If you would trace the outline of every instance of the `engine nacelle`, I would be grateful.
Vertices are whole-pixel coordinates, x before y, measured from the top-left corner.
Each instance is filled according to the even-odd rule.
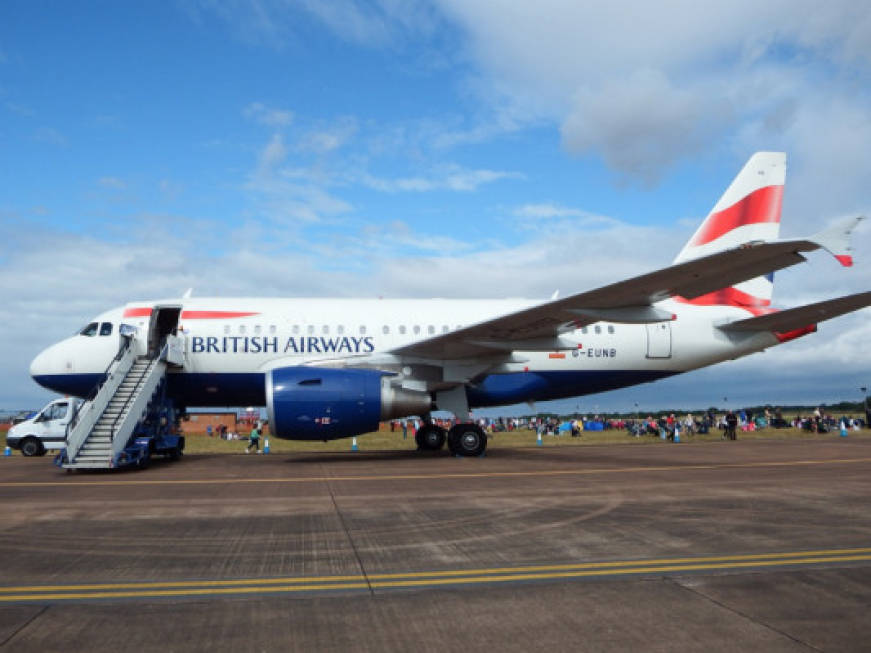
[[[266,396],[271,433],[282,438],[296,440],[326,440],[352,436],[377,430],[380,421],[401,417],[429,413],[432,408],[432,400],[428,393],[391,387],[389,376],[376,370],[305,367],[276,368],[266,374]]]

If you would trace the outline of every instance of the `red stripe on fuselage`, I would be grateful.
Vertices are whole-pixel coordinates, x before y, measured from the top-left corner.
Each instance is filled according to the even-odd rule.
[[[152,312],[152,308],[148,307],[142,308],[126,308],[123,314],[123,317],[149,317]]]
[[[181,319],[219,319],[238,318],[259,315],[259,312],[214,311],[202,311],[191,310],[187,311],[183,311],[181,315]]]
[[[699,246],[713,241],[736,228],[743,225],[765,223],[776,223],[780,221],[783,185],[764,187],[756,190],[729,207],[711,215],[705,222],[702,228],[690,242],[690,246]]]

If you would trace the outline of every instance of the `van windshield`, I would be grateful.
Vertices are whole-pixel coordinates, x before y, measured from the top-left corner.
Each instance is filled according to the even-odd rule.
[[[41,419],[48,421],[61,419],[66,416],[68,408],[68,402],[61,402],[52,405],[46,408],[41,415]]]
[[[92,322],[83,328],[79,333],[81,335],[91,337],[95,336],[97,334],[98,324],[97,322]]]

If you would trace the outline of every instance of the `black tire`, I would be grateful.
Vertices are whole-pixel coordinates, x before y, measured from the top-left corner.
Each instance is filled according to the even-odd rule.
[[[44,455],[45,451],[41,442],[35,437],[30,436],[25,438],[21,441],[20,448],[22,455],[28,457]]]
[[[450,450],[453,455],[464,456],[468,457],[481,455],[485,452],[487,444],[487,436],[480,427],[475,424],[458,424],[451,429],[448,435],[448,445]]]
[[[421,427],[415,435],[415,440],[417,444],[418,450],[433,451],[439,450],[444,446],[447,436],[446,430],[438,426],[429,424]]]

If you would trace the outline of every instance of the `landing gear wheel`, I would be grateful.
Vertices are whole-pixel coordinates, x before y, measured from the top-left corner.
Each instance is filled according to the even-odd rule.
[[[458,424],[451,429],[448,435],[448,445],[450,450],[453,455],[462,456],[480,456],[485,452],[487,444],[487,436],[477,424]]]
[[[37,439],[33,437],[27,437],[21,442],[20,449],[23,455],[28,457],[44,455],[44,449],[41,442]]]
[[[421,427],[414,436],[419,450],[434,451],[441,449],[444,445],[447,435],[445,429],[432,424],[428,424]]]

